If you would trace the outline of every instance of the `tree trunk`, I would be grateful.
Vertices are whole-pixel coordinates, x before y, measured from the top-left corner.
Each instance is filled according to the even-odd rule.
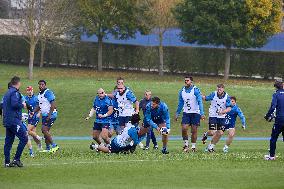
[[[44,65],[44,56],[46,44],[45,40],[41,40],[41,50],[40,65],[41,69]]]
[[[231,56],[230,52],[231,54],[231,50],[230,48],[226,48],[225,53],[225,65],[224,78],[226,81],[229,77],[230,67],[230,54]]]
[[[158,69],[160,77],[161,76],[163,76],[164,72],[163,73],[164,61],[163,46],[162,41],[163,43],[163,33],[161,32],[159,32],[159,69]]]
[[[30,81],[33,77],[33,66],[34,62],[35,48],[36,44],[32,43],[30,45],[30,51],[29,64],[29,68],[28,77]]]
[[[103,38],[102,36],[98,36],[98,71],[102,71],[102,52]]]

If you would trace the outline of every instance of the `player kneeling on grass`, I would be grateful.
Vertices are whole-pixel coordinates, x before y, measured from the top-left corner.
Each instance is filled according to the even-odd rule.
[[[169,111],[167,105],[163,102],[157,97],[153,97],[150,103],[147,104],[145,114],[145,119],[147,124],[151,127],[156,129],[161,133],[162,137],[163,146],[162,151],[163,154],[167,154],[169,153],[167,149],[168,137],[168,135],[170,131],[170,120]]]
[[[139,136],[139,124],[140,118],[139,114],[135,114],[131,116],[130,121],[126,125],[121,134],[117,135],[111,142],[109,146],[100,145],[96,144],[93,144],[90,146],[92,150],[101,151],[107,153],[112,153],[129,152],[129,150],[132,154],[134,152],[137,145],[141,141],[142,137]]]
[[[274,87],[276,88],[276,92],[273,94],[270,108],[264,118],[268,121],[271,121],[273,116],[273,113],[276,109],[276,113],[275,122],[272,128],[272,131],[270,141],[270,146],[269,155],[266,155],[264,156],[265,160],[275,160],[275,156],[276,144],[279,134],[284,131],[284,95],[283,82],[281,81],[275,81]]]
[[[241,110],[236,103],[236,97],[232,96],[231,98],[230,96],[231,102],[231,108],[230,112],[228,112],[226,116],[225,127],[223,131],[227,130],[228,132],[228,137],[226,141],[226,143],[223,149],[223,152],[226,153],[228,152],[230,144],[231,144],[235,135],[235,125],[237,116],[239,116],[241,120],[242,123],[242,127],[245,131],[246,125],[245,117]],[[219,140],[223,134],[222,132],[222,135],[218,135],[217,139],[219,142]]]
[[[90,111],[89,116],[85,118],[87,120],[91,117],[96,113],[96,117],[93,128],[93,139],[100,145],[102,144],[100,137],[102,138],[107,146],[110,144],[110,138],[109,133],[110,135],[109,129],[110,131],[111,116],[113,112],[113,107],[112,100],[106,95],[105,91],[101,88],[97,91],[97,96],[94,100],[92,109]],[[90,147],[91,147],[94,143],[92,143]]]

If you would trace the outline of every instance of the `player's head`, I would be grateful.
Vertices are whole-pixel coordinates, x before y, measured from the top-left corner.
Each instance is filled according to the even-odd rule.
[[[155,97],[152,98],[152,104],[151,105],[152,109],[154,109],[158,107],[160,103],[160,98],[155,96]]]
[[[225,87],[224,84],[220,83],[222,84],[218,84],[217,87],[217,93],[220,95],[222,95],[224,92]]]
[[[145,98],[145,99],[150,100],[152,96],[152,94],[151,90],[146,90],[144,94]]]
[[[130,121],[132,125],[134,125],[139,124],[140,118],[139,114],[133,114],[131,117]]]
[[[117,80],[117,85],[124,84],[124,78],[120,77],[118,77]]]
[[[28,96],[32,96],[33,94],[33,87],[32,86],[28,86],[26,89],[26,92]]]
[[[46,89],[46,81],[44,80],[40,80],[38,83],[39,87],[40,92],[41,91],[45,89]]]
[[[283,89],[283,83],[282,79],[277,79],[276,81],[275,79],[274,86],[277,90],[282,89]]]
[[[192,76],[188,76],[188,75],[184,77],[185,85],[186,86],[191,86],[193,81],[193,77]]]
[[[231,96],[230,98],[231,100],[231,104],[234,106],[236,104],[237,100],[235,96]]]
[[[13,79],[12,77],[10,82],[11,86],[12,86],[18,89],[20,88],[21,84],[20,78],[16,76],[14,76]]]
[[[98,97],[100,98],[104,98],[106,94],[105,93],[104,89],[100,88],[99,88],[97,92]]]
[[[124,84],[119,84],[118,86],[117,84],[117,89],[120,94],[124,92],[125,88]]]

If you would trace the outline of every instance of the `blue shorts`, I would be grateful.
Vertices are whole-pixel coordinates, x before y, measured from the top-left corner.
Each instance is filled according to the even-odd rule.
[[[46,126],[51,127],[54,123],[56,121],[56,117],[51,117],[48,121],[47,118],[49,116],[42,116],[42,126]]]
[[[121,147],[117,144],[116,139],[115,137],[111,142],[109,149],[110,149],[111,153],[118,153],[123,151],[125,149]]]
[[[131,117],[132,116],[121,117],[123,116],[119,117],[121,116],[118,117],[119,125],[120,126],[126,126],[126,122],[127,123],[130,121]]]
[[[100,123],[94,122],[93,130],[98,130],[102,131],[103,128],[108,129],[110,129],[110,123]]]
[[[35,115],[32,116],[34,117],[29,117],[28,120],[28,124],[32,125],[36,127],[39,122],[40,119]]]
[[[224,130],[226,130],[230,129],[235,128],[235,125],[231,124],[226,124]]]
[[[209,130],[224,130],[225,128],[226,122],[226,118],[219,118],[213,117],[209,117]]]
[[[110,124],[110,128],[116,130],[117,130],[117,129],[119,126],[119,122],[111,122]]]
[[[196,113],[187,113],[183,112],[182,120],[181,124],[186,124],[190,125],[199,126],[200,124],[201,115]]]

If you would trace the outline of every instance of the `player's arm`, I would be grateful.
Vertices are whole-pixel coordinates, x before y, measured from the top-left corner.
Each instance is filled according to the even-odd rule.
[[[182,97],[182,90],[180,90],[179,93],[178,102],[179,100],[178,105],[175,116],[175,120],[177,121],[181,111],[182,110],[184,105],[184,101]]]
[[[206,101],[210,101],[213,100],[214,96],[215,96],[215,92],[212,92],[210,95],[206,96],[202,96],[202,99]]]
[[[147,123],[153,128],[157,129],[158,128],[157,124],[152,121],[151,114],[151,103],[148,103],[147,107],[146,105],[145,118]]]
[[[127,95],[126,93],[126,98],[135,104],[135,111],[138,115],[139,111],[139,102],[133,93],[134,92],[128,91]]]
[[[272,100],[270,108],[264,118],[267,120],[271,117],[273,113],[276,108],[277,104],[276,93],[274,93],[272,97]]]
[[[170,115],[167,105],[165,104],[164,106],[163,113],[166,124],[166,126],[169,130],[170,128]]]
[[[200,90],[197,88],[195,88],[194,93],[196,97],[196,99],[198,103],[201,117],[203,118],[201,119],[205,119],[204,108],[202,100],[202,96]]]
[[[92,107],[89,113],[89,115],[84,119],[86,120],[91,119],[89,118],[93,117],[96,112],[96,110]]]
[[[49,110],[48,118],[51,118],[51,115],[56,108],[56,105],[55,100],[53,100],[49,103],[51,104],[50,111]]]
[[[226,100],[226,109],[220,111],[219,113],[220,115],[225,114],[231,111],[232,107],[230,98],[229,96]]]
[[[237,113],[240,119],[242,124],[242,128],[245,129],[246,127],[246,120],[244,115],[240,108],[237,108]]]
[[[136,128],[132,127],[134,128],[132,128],[128,130],[128,134],[131,138],[132,139],[134,144],[132,145],[136,145],[139,144],[139,139],[138,134]]]

